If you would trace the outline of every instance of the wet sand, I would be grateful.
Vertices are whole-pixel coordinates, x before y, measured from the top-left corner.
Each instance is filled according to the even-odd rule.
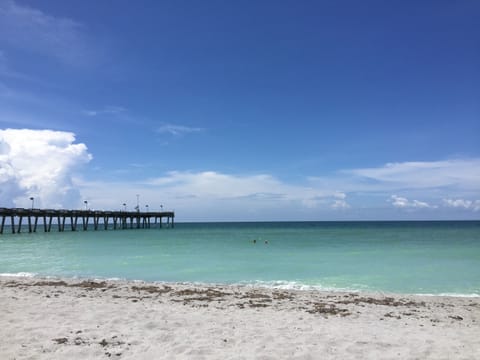
[[[188,284],[164,284],[139,282],[1,277],[0,282],[0,359],[7,359],[201,359],[480,359],[480,298],[475,298],[280,290],[242,286],[215,286]]]

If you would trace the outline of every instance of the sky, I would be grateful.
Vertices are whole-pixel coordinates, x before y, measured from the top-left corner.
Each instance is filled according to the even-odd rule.
[[[134,209],[138,198],[141,211],[175,210],[177,221],[415,220],[480,219],[480,2],[475,0],[389,1],[285,1],[281,0],[211,1],[92,1],[0,0],[0,207],[30,207],[33,196],[37,208],[83,208],[86,200],[90,209]]]

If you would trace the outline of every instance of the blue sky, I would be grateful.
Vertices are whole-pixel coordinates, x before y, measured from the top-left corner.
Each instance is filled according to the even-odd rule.
[[[257,220],[478,219],[480,212],[480,4],[476,1],[98,1],[22,1],[0,0],[0,185],[0,206],[27,206],[32,195],[42,207],[81,207],[85,199],[93,209],[119,208],[124,201],[132,209],[139,193],[141,207],[176,209],[178,221]]]

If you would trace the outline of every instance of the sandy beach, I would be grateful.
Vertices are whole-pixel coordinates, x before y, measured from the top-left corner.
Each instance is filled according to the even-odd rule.
[[[99,358],[142,359],[402,359],[480,359],[480,298],[471,298],[281,290],[235,286],[215,286],[184,284],[163,284],[139,282],[1,277],[0,282],[0,301],[2,310],[0,314],[0,359],[95,359]]]

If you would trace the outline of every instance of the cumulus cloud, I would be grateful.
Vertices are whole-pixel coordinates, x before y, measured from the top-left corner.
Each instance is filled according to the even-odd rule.
[[[189,133],[200,132],[204,130],[201,128],[195,127],[191,127],[180,125],[169,124],[165,124],[161,126],[156,130],[156,132],[162,134],[170,134],[176,136],[177,136]]]
[[[395,195],[390,196],[390,200],[393,206],[397,208],[410,208],[410,209],[414,208],[418,209],[427,208],[435,208],[435,206],[428,204],[428,203],[417,200],[413,200],[411,201],[404,197],[399,196]]]
[[[480,200],[476,200],[456,199],[443,199],[443,202],[445,206],[453,208],[457,208],[476,211],[480,211]]]
[[[25,206],[31,196],[35,197],[36,205],[43,207],[74,207],[78,205],[80,200],[80,194],[78,190],[73,184],[72,175],[78,167],[90,161],[91,156],[87,151],[86,145],[81,143],[75,144],[75,134],[68,132],[45,130],[15,129],[0,130],[0,200],[1,206]]]
[[[84,63],[88,57],[88,48],[83,25],[71,19],[55,17],[37,9],[19,4],[12,0],[0,0],[0,40],[14,47],[31,52],[55,58],[65,63],[72,64]]]

